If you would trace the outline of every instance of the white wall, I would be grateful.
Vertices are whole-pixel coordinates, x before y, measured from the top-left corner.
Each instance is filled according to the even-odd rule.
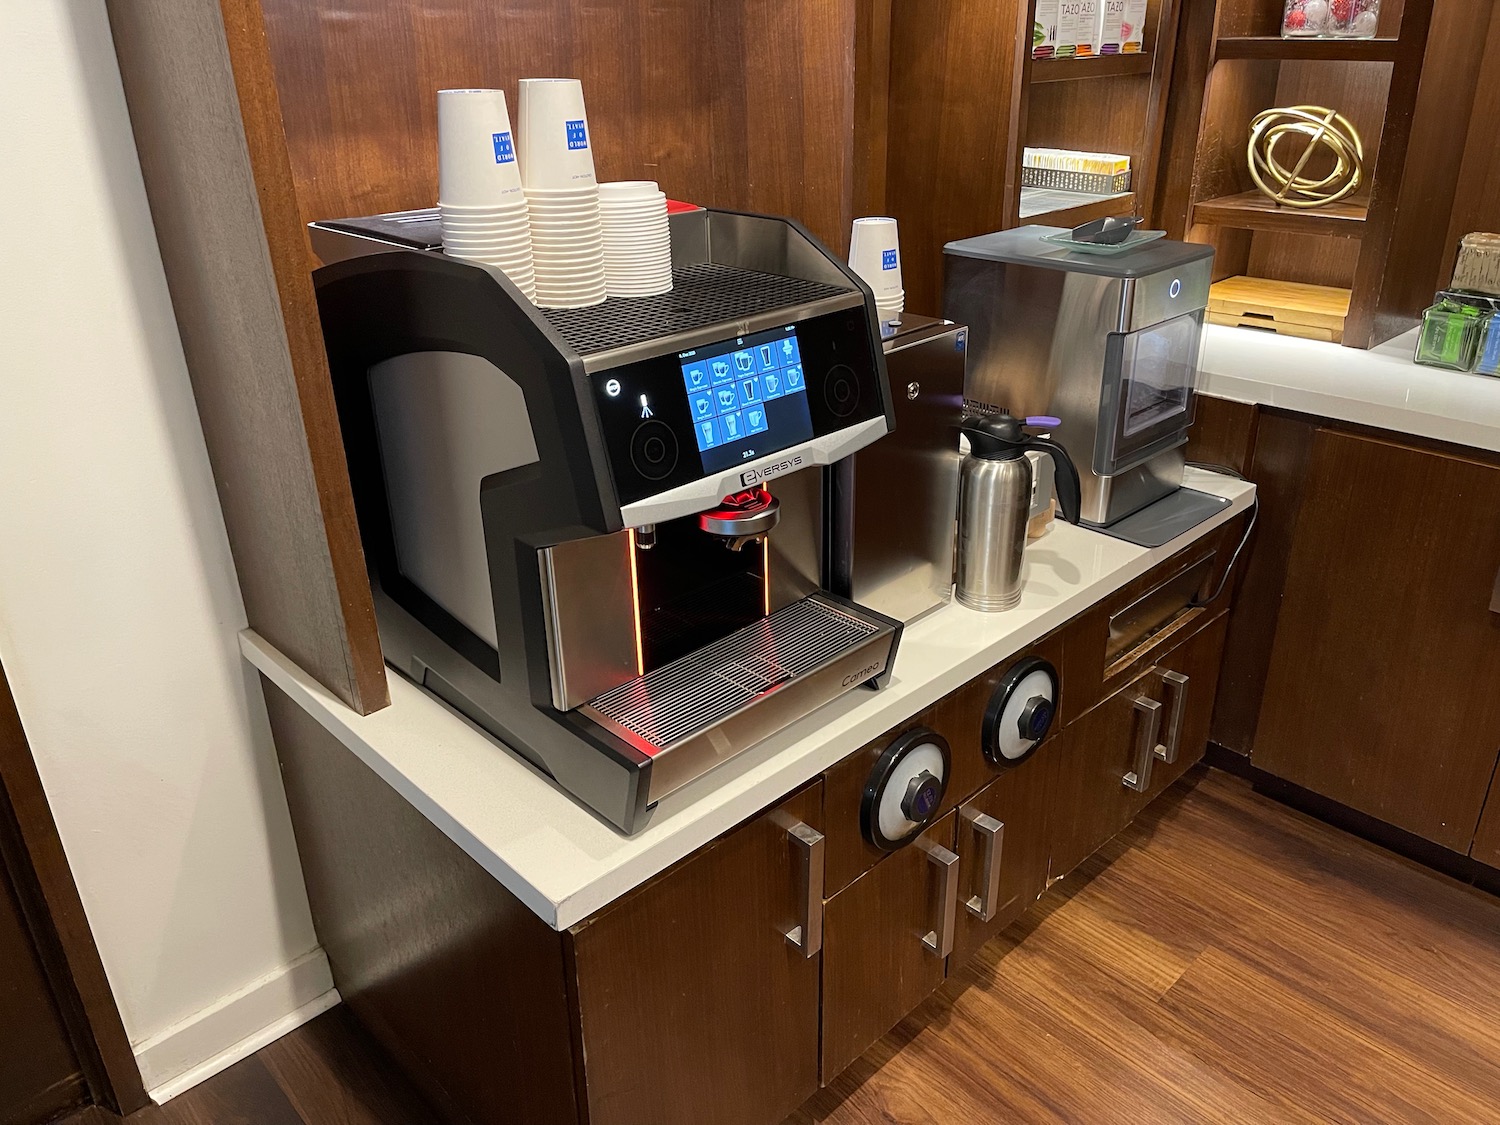
[[[0,0],[1,215],[5,216],[0,274],[0,651],[107,971],[148,1084],[167,1094],[204,1073],[202,1065],[241,1041],[240,1053],[285,1025],[284,1018],[332,988],[312,929],[258,683],[246,674],[234,641],[244,615],[151,223],[102,0]]]

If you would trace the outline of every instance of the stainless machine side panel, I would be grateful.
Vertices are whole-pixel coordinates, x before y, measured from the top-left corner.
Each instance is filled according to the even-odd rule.
[[[1181,486],[1185,465],[1185,444],[1156,454],[1147,461],[1124,472],[1105,477],[1089,472],[1080,473],[1086,479],[1092,477],[1098,484],[1093,508],[1086,505],[1081,517],[1084,522],[1106,526],[1174,492]]]
[[[558,544],[538,552],[544,614],[547,636],[553,704],[560,711],[570,710],[638,675],[636,637],[636,593],[632,579],[633,535],[627,530],[607,535],[593,536]]]
[[[369,380],[398,564],[403,575],[489,645],[498,645],[488,559],[479,503],[480,481],[488,475],[537,462],[538,455],[523,392],[511,378],[483,358],[459,352],[418,352],[396,357],[370,368]]]
[[[896,415],[895,431],[853,457],[853,534],[850,595],[853,600],[886,615],[907,622],[948,601],[952,594],[960,456],[957,437],[964,389],[966,328],[939,322],[927,330],[886,342],[886,356]]]

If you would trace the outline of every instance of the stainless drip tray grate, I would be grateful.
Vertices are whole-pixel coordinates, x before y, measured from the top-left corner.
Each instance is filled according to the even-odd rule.
[[[715,727],[790,684],[810,677],[845,657],[860,655],[872,639],[893,632],[889,623],[814,594],[685,657],[600,695],[580,710],[652,756],[678,746]],[[872,676],[873,672],[847,684],[841,682],[813,707]],[[779,726],[801,716],[792,713]]]

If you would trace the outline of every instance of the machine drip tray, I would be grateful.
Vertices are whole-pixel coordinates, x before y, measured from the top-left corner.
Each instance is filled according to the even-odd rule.
[[[817,592],[688,655],[600,695],[579,708],[579,712],[651,758],[651,802],[844,693],[881,675],[890,667],[899,633],[897,623],[860,606]]]
[[[1148,548],[1159,547],[1208,519],[1229,505],[1228,499],[1183,487],[1142,509],[1107,526],[1085,525],[1104,534]]]

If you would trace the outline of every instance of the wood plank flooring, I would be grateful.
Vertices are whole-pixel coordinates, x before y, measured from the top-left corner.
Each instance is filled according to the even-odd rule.
[[[1199,770],[1166,796],[966,967],[785,1125],[1167,1125],[1180,1122],[1246,1125],[1500,1123],[1500,902],[1258,796],[1237,778]],[[183,1096],[130,1118],[131,1125],[433,1125],[438,1121],[340,1007]],[[103,1125],[119,1120],[96,1111],[68,1125]]]
[[[1500,1123],[1500,902],[1258,796],[1228,774],[1199,772],[1090,860],[1079,876],[1055,885],[1034,911],[987,947],[917,1011],[793,1117],[786,1125],[936,1125],[953,1121],[1065,1125],[1133,1123]]]

